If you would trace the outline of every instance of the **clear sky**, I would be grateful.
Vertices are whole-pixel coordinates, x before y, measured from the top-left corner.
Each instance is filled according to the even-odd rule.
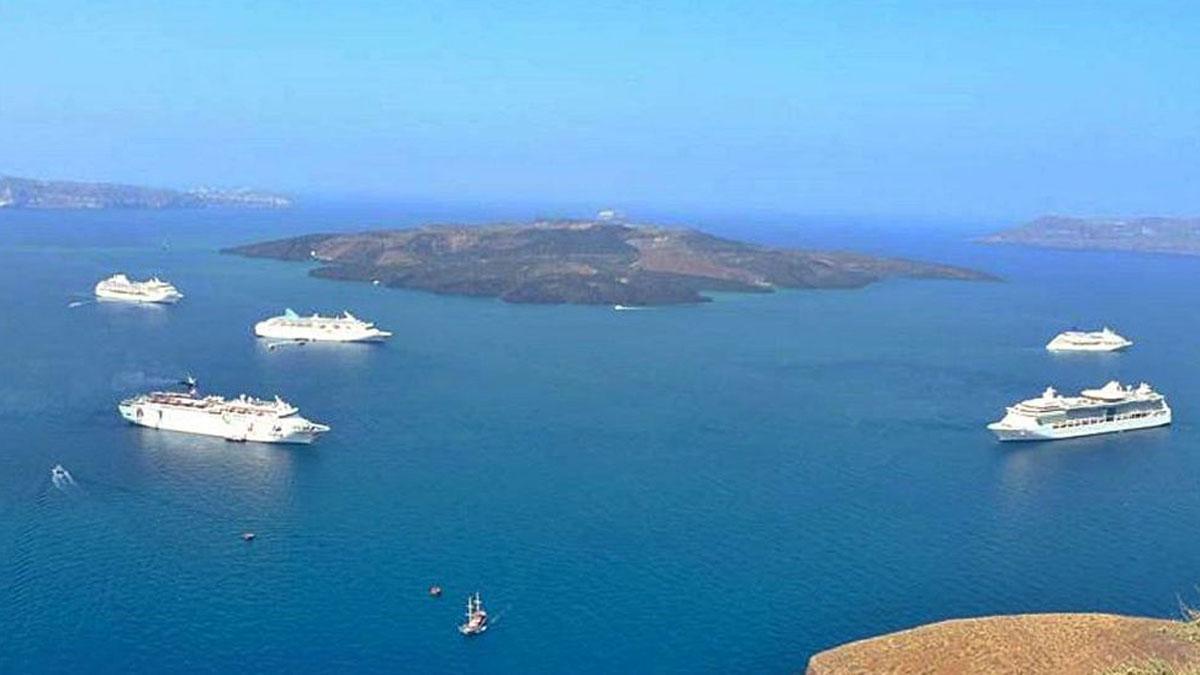
[[[1097,2],[727,2],[559,0],[520,2],[278,1],[0,2],[0,173],[184,187],[204,184],[274,188],[305,194],[443,201],[613,204],[618,206],[818,214],[903,214],[1019,217],[1041,212],[1199,214],[1200,202],[1200,3]]]

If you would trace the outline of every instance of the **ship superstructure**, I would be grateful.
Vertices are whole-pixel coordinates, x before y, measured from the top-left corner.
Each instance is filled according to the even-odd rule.
[[[1163,396],[1144,383],[1136,387],[1122,385],[1116,381],[1111,381],[1099,389],[1085,389],[1076,397],[1061,396],[1054,388],[1047,388],[1040,397],[1026,400],[1007,408],[1004,418],[987,426],[1002,441],[1025,441],[1062,439],[1169,425],[1172,419],[1172,412]]]
[[[1107,352],[1121,350],[1132,346],[1133,342],[1106,327],[1099,331],[1067,331],[1059,334],[1046,345],[1046,350],[1059,352],[1068,351]]]
[[[256,336],[281,340],[347,342],[375,342],[385,340],[392,336],[390,332],[379,329],[372,323],[361,320],[346,311],[340,316],[323,316],[316,314],[309,316],[301,316],[288,308],[283,315],[269,318],[256,324],[254,329]]]
[[[143,303],[169,304],[177,302],[184,297],[173,285],[156,277],[143,281],[130,280],[125,274],[118,273],[97,283],[94,290],[96,297],[103,300]]]

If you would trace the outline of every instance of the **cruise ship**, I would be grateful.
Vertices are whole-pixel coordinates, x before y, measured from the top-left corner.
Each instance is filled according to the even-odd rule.
[[[1111,381],[1099,389],[1085,389],[1077,397],[1064,397],[1052,388],[1047,388],[1041,397],[1023,401],[1007,408],[1004,418],[987,426],[1002,441],[1023,441],[1056,440],[1169,425],[1172,420],[1172,412],[1163,396],[1144,383],[1135,388]]]
[[[118,409],[122,417],[133,424],[157,429],[220,437],[233,441],[308,444],[331,428],[300,417],[297,408],[277,397],[269,401],[243,395],[233,400],[218,396],[198,396],[193,388],[186,393],[158,391],[139,395],[120,402]]]
[[[1133,342],[1106,327],[1099,331],[1067,331],[1059,334],[1046,345],[1047,350],[1056,352],[1071,351],[1103,352],[1116,351],[1132,346]]]
[[[145,281],[133,281],[123,274],[116,274],[97,283],[95,287],[95,295],[102,300],[108,300],[143,303],[175,303],[184,297],[173,285],[155,277]]]
[[[372,342],[381,341],[391,337],[391,333],[377,328],[373,323],[362,321],[348,312],[339,317],[335,316],[325,317],[318,314],[303,317],[288,308],[283,315],[269,318],[256,324],[254,329],[256,336],[283,340],[304,341],[356,342]]]

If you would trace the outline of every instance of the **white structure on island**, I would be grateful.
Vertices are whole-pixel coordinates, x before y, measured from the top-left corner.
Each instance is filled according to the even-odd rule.
[[[1163,396],[1144,383],[1137,387],[1123,386],[1118,381],[1111,381],[1099,389],[1084,389],[1078,397],[1064,397],[1052,388],[1047,388],[1041,397],[1026,400],[1007,408],[1004,418],[987,426],[1002,441],[1029,441],[1062,439],[1170,425],[1173,413]]]

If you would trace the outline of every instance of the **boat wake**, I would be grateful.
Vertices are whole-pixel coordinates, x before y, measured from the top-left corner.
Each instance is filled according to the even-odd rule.
[[[74,301],[70,302],[67,306],[69,308],[74,308],[85,305],[91,304],[92,300],[80,300],[78,301]]]
[[[51,479],[54,486],[61,491],[65,491],[77,485],[72,475],[60,464],[51,469]]]
[[[143,371],[130,371],[113,375],[112,386],[114,390],[122,390],[170,387],[180,383],[179,377],[167,377],[150,374]]]
[[[644,310],[648,308],[644,306],[636,306],[622,305],[618,304],[613,306],[613,311],[625,311]]]
[[[489,622],[488,620],[489,627],[494,627],[507,615],[511,608],[511,606],[507,606],[502,610],[489,617]]]

